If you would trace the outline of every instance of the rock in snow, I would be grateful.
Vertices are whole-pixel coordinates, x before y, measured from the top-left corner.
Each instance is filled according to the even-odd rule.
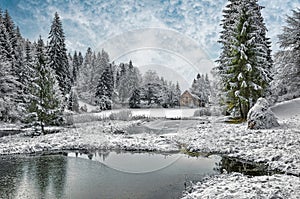
[[[254,106],[250,109],[247,117],[248,123],[248,128],[251,129],[269,129],[273,127],[278,127],[279,125],[278,121],[275,115],[271,110],[269,107],[269,104],[267,100],[263,98],[259,98]]]

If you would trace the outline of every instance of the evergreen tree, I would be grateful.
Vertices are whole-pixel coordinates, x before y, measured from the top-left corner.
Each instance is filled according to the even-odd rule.
[[[11,54],[8,56],[13,59],[15,58],[15,51],[17,47],[17,40],[15,26],[13,21],[10,15],[9,14],[8,10],[5,10],[3,18],[3,23],[5,27],[5,29],[8,35],[8,39],[12,49],[11,50]]]
[[[88,48],[84,58],[83,61],[83,63],[79,70],[78,85],[78,94],[80,98],[81,99],[93,104],[95,102],[91,100],[94,98],[94,93],[91,92],[91,81],[92,77],[91,76],[93,72],[92,71],[92,63],[93,53],[91,49],[92,48]]]
[[[245,0],[241,1],[231,0],[224,10],[224,18],[222,22],[223,31],[221,33],[220,42],[222,45],[222,52],[218,61],[218,65],[215,69],[220,78],[220,82],[221,88],[225,94],[224,102],[227,104],[228,110],[234,113],[238,112],[240,116],[245,119],[249,110],[260,96],[264,96],[271,80],[271,76],[272,60],[270,54],[271,53],[269,40],[266,36],[266,28],[261,15],[261,11],[262,7],[257,4],[257,0]]]
[[[112,108],[112,99],[114,82],[113,77],[112,68],[111,64],[107,67],[106,67],[100,78],[98,82],[97,89],[95,95],[96,101],[95,103],[99,106],[101,110],[107,110]]]
[[[300,88],[300,8],[292,10],[292,16],[287,16],[286,23],[288,24],[283,29],[283,33],[278,36],[279,37],[280,47],[284,49],[276,58],[276,62],[278,69],[278,75],[277,85],[283,84],[285,92],[280,94],[286,94],[288,99],[299,97],[300,95],[299,86]]]
[[[14,23],[8,11],[6,10],[4,14],[3,21],[3,23],[7,32],[8,36],[8,41],[10,44],[11,48],[10,53],[8,56],[12,66],[12,74],[15,78],[16,81],[14,81],[15,85],[15,91],[17,94],[15,98],[13,100],[17,110],[16,115],[18,115],[18,119],[21,121],[25,113],[26,99],[26,95],[25,91],[28,84],[28,69],[24,65],[25,59],[24,55],[25,45],[24,47],[25,42],[21,35],[18,27],[16,28]]]
[[[67,53],[65,42],[65,37],[62,26],[62,23],[59,16],[57,12],[56,12],[52,23],[50,32],[48,37],[50,41],[49,42],[48,51],[47,53],[49,57],[49,66],[55,71],[59,86],[63,95],[66,96],[69,92],[71,88],[71,77],[70,73],[69,68]]]
[[[19,118],[17,110],[16,112],[17,106],[16,100],[18,96],[17,87],[18,83],[13,68],[13,61],[14,57],[12,57],[13,53],[12,44],[9,33],[6,28],[4,19],[2,18],[2,14],[0,10],[0,120],[8,122],[13,121]],[[7,15],[6,18],[7,20]]]
[[[77,78],[80,65],[79,59],[77,55],[77,54],[76,50],[73,56],[73,60],[72,65],[73,63],[72,72],[72,82],[74,85],[77,81]]]
[[[138,68],[137,68],[133,66],[131,61],[130,60],[129,65],[122,64],[121,71],[120,73],[122,74],[121,76],[119,75],[116,76],[118,83],[117,91],[120,99],[121,103],[128,103],[128,101],[134,90],[139,87],[140,79],[140,74]],[[125,67],[128,66],[128,68]],[[123,73],[122,71],[123,69]]]
[[[133,65],[131,59],[129,62],[129,67],[128,65],[129,70],[132,70],[133,69]]]
[[[83,62],[83,60],[84,60],[81,52],[79,52],[78,55],[78,60],[79,66],[82,66]]]
[[[174,100],[173,103],[175,106],[180,106],[180,101],[181,91],[178,81],[176,84],[176,89],[174,94],[175,94]]]
[[[209,97],[211,93],[210,86],[210,84],[207,73],[206,76],[198,74],[197,77],[193,82],[191,89],[190,89],[192,93],[199,97],[199,98],[201,102],[201,106],[204,106],[209,103]]]
[[[120,65],[121,70],[120,71],[120,76],[121,76],[125,75],[126,71],[125,65],[126,64],[122,63]]]
[[[159,77],[155,71],[152,71],[150,70],[146,72],[143,77],[143,84],[141,87],[141,100],[145,101],[147,105],[147,106],[151,106],[152,104],[156,104],[156,105],[160,104],[161,92],[162,85]]]
[[[72,87],[69,99],[68,100],[68,110],[74,111],[75,112],[79,112],[79,108],[78,97],[76,91],[77,90],[73,87]]]
[[[38,42],[35,61],[35,70],[34,77],[33,81],[31,85],[31,103],[28,109],[29,114],[28,117],[28,122],[35,126],[39,126],[44,134],[44,126],[51,125],[56,125],[61,124],[62,120],[61,113],[62,115],[61,103],[62,101],[59,87],[52,68],[47,65],[47,61],[46,56],[44,44],[42,39],[40,38]]]
[[[129,104],[130,108],[140,108],[140,103],[141,99],[140,95],[140,91],[137,87],[132,93],[132,94],[129,100]]]

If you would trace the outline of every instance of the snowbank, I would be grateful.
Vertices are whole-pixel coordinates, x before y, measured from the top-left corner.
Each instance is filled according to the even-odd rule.
[[[201,182],[199,182],[192,187],[192,192],[185,195],[182,199],[191,199],[208,198],[215,199],[234,198],[238,199],[259,198],[283,198],[298,199],[300,195],[300,178],[292,176],[281,175],[250,177],[237,173],[227,174],[217,175],[213,177],[209,177],[205,179]]]
[[[263,98],[259,98],[254,106],[250,109],[248,114],[247,116],[248,128],[251,129],[269,129],[273,127],[278,127],[279,125],[277,119],[274,114],[269,108],[269,104],[267,100]]]

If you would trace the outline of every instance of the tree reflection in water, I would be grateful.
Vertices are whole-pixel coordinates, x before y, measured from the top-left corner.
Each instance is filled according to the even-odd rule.
[[[253,176],[272,175],[273,173],[277,173],[276,171],[272,171],[268,170],[268,166],[262,163],[256,163],[248,162],[235,158],[234,158],[223,156],[220,163],[218,163],[218,168],[221,173],[223,173],[225,169],[228,173],[235,172],[237,172],[242,173],[246,175]]]
[[[46,156],[37,158],[35,157],[6,157],[0,159],[0,198],[12,198],[30,196],[35,196],[39,198],[60,198],[64,197],[65,193],[66,176],[67,168],[67,157],[61,156],[56,156]]]
[[[19,185],[23,175],[23,169],[22,171],[23,166],[23,162],[18,159],[19,158],[9,157],[1,157],[0,160],[0,198],[14,198],[16,193],[16,191]]]

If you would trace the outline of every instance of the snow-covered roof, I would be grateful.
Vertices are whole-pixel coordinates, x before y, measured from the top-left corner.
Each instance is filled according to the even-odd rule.
[[[200,98],[196,95],[191,92],[192,91],[186,90],[185,90],[181,96],[185,94],[185,93],[189,93],[193,98],[200,100]]]

